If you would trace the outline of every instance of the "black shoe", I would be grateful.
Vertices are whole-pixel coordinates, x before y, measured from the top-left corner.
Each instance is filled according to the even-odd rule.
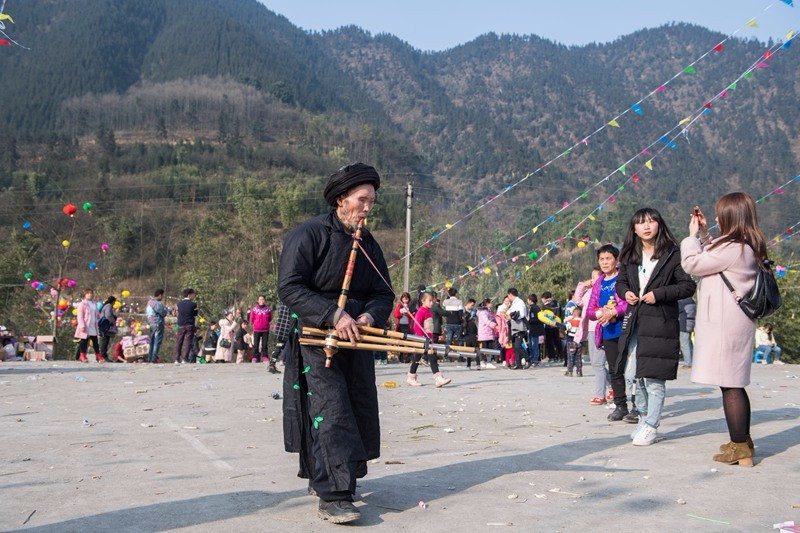
[[[274,363],[270,363],[268,371],[273,374],[279,374],[281,373],[276,367]]]
[[[318,510],[318,516],[323,520],[327,520],[333,523],[338,524],[351,522],[360,518],[361,514],[351,501],[339,501],[327,502],[320,500]]]
[[[639,417],[640,415],[638,411],[639,410],[633,409],[628,414],[623,417],[623,421],[627,423],[633,424],[637,424],[639,421]]]
[[[607,420],[610,421],[619,421],[623,420],[625,416],[629,414],[627,406],[623,405],[618,405],[612,413],[608,415]]]
[[[532,363],[528,362],[524,367],[525,370],[526,368],[526,370],[532,367],[530,366],[533,366]]]

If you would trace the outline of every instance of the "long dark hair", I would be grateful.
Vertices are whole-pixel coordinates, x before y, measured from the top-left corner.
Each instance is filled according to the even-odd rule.
[[[718,219],[721,237],[716,240],[711,247],[712,249],[726,242],[737,243],[742,245],[747,244],[753,249],[759,264],[760,268],[764,268],[764,262],[767,258],[767,252],[765,238],[758,225],[756,205],[752,197],[744,192],[734,192],[726,195],[719,199],[715,207],[715,214]]]
[[[658,259],[670,251],[673,247],[677,247],[678,243],[666,224],[658,210],[650,207],[646,207],[635,212],[631,219],[627,233],[620,253],[619,262],[626,264],[642,264],[642,242],[635,232],[635,225],[643,222],[648,218],[658,224],[658,231],[655,237],[653,259]]]

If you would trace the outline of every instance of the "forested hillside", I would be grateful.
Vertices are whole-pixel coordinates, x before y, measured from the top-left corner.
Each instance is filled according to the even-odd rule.
[[[308,34],[254,0],[40,0],[6,3],[15,20],[13,35],[32,50],[13,47],[0,49],[0,240],[0,283],[25,284],[24,273],[43,280],[56,278],[59,267],[81,284],[145,295],[157,284],[176,295],[180,286],[194,285],[208,314],[265,290],[274,298],[275,269],[285,230],[326,208],[320,194],[327,175],[344,163],[360,159],[375,165],[385,177],[373,223],[390,261],[402,257],[403,186],[410,175],[416,187],[412,247],[420,246],[446,226],[598,129],[723,40],[724,36],[685,23],[640,31],[609,43],[570,48],[533,36],[486,35],[445,52],[424,53],[391,35],[372,35],[356,27]],[[533,235],[514,246],[507,245],[629,160],[723,90],[756,61],[767,65],[742,81],[654,163],[655,167],[579,232],[582,239],[619,242],[632,209],[647,203],[662,209],[681,235],[692,204],[711,210],[715,197],[736,188],[760,197],[800,173],[799,46],[777,50],[771,60],[762,58],[768,44],[732,39],[644,103],[639,113],[626,113],[617,128],[608,128],[438,238],[412,256],[412,283],[439,283],[502,248],[500,272],[463,280],[470,293],[482,297],[514,279],[530,288],[571,285],[591,263],[591,254],[579,251],[573,240],[560,244],[538,268],[528,270],[509,259],[558,239],[625,180],[618,172]],[[33,311],[31,287],[0,288],[3,320],[46,329],[47,305]],[[761,206],[762,223],[771,236],[797,222],[800,188],[793,186]],[[66,202],[92,207],[70,218],[60,212]],[[793,248],[791,241],[774,248],[789,265]]]

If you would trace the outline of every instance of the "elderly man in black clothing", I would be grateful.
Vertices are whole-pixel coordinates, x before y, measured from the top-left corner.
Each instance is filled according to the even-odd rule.
[[[360,513],[353,503],[357,478],[366,475],[367,461],[378,457],[380,452],[380,434],[376,385],[372,352],[340,349],[333,359],[330,368],[325,368],[325,355],[320,347],[300,346],[296,335],[287,342],[284,387],[284,436],[286,451],[300,453],[300,477],[309,479],[309,491],[320,498],[318,514],[320,518],[336,523],[350,522],[359,518]],[[380,247],[368,230],[362,230],[359,251],[345,309],[336,307],[357,225],[372,210],[381,179],[373,167],[360,163],[341,168],[329,178],[324,195],[332,210],[305,223],[286,236],[280,263],[278,286],[279,298],[298,317],[298,327],[334,328],[342,341],[359,340],[358,325],[385,325],[392,310],[394,295],[389,280],[389,273]]]

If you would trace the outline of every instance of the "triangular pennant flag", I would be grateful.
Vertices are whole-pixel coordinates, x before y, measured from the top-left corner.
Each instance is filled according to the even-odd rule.
[[[756,66],[755,68],[768,68],[768,67],[767,63],[763,62],[759,62]]]
[[[755,19],[752,19],[746,23],[747,26],[756,28],[759,27],[759,26]]]
[[[566,150],[560,155],[563,156],[570,154],[572,150],[570,149]]]
[[[453,228],[453,225],[451,224],[446,224],[445,226],[448,230]]]
[[[641,153],[645,155],[652,155],[650,151],[646,149],[643,149]]]
[[[703,114],[707,114],[711,113],[711,109],[709,108],[705,108],[703,112]]]
[[[634,104],[631,109],[635,112],[640,115],[643,115],[643,111],[640,105],[638,104]]]
[[[696,74],[696,69],[692,66],[687,66],[683,71],[683,73],[690,74]]]
[[[9,22],[14,23],[14,22],[13,18],[9,15],[4,13],[0,13],[0,21],[4,20],[8,20]]]
[[[767,60],[771,60],[772,58],[772,52],[771,50],[767,50],[764,54],[763,58],[764,57]]]
[[[793,39],[794,35],[794,33],[793,31],[789,31],[787,34],[787,39],[789,40]]]
[[[652,171],[653,170],[652,159],[646,162],[645,165],[648,169]]]
[[[737,86],[737,82],[733,82],[728,88],[730,90],[736,90]]]
[[[624,165],[620,166],[618,170],[624,175],[626,174],[626,165],[622,164]]]
[[[791,7],[794,7],[793,2],[793,0],[780,0],[782,1]]]
[[[711,109],[712,107],[712,106],[711,102],[707,102],[704,106],[705,109]]]
[[[665,135],[658,140],[661,142],[665,144],[668,144],[669,142],[669,140],[667,136]]]
[[[721,96],[722,99],[727,99],[728,95],[728,90],[726,89],[727,90],[723,90],[720,96]]]
[[[532,231],[533,234],[534,232],[534,234],[538,232],[538,226],[536,227],[534,227]]]
[[[4,39],[0,39],[0,46],[11,46],[11,42],[8,40]]]
[[[719,52],[723,51],[723,45],[724,44],[720,43],[713,47],[713,49],[714,51]]]
[[[661,92],[665,92],[667,89],[665,85],[660,85],[655,91],[656,93]]]
[[[742,77],[745,79],[749,79],[753,77],[753,73],[751,71],[747,71]]]
[[[781,48],[786,49],[790,48],[791,44],[791,41],[788,41],[784,43]]]
[[[620,127],[619,123],[614,119],[613,119],[607,123],[609,124],[607,125],[618,128]]]
[[[637,174],[634,174],[632,180],[633,178],[634,183],[638,183],[639,182],[639,178]]]
[[[593,216],[595,215],[590,214],[589,216],[588,214],[588,219],[594,221],[597,219]]]
[[[673,149],[677,149],[677,145],[673,142],[669,142],[667,146]]]
[[[691,117],[687,117],[683,119],[679,122],[679,125],[682,125],[691,121]]]

